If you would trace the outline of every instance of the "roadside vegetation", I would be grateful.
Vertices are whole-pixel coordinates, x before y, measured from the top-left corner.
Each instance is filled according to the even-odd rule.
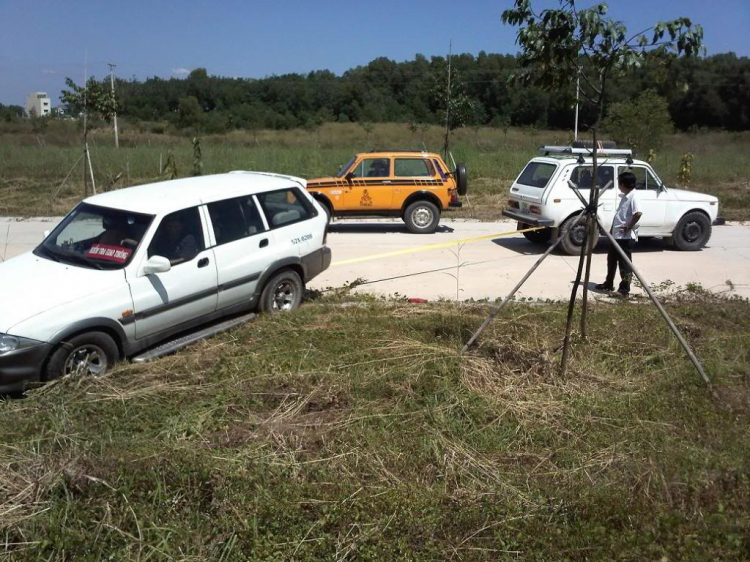
[[[445,57],[416,55],[413,60],[398,62],[382,57],[338,75],[326,70],[266,77],[261,79],[235,78],[212,75],[206,68],[195,68],[184,78],[115,79],[118,115],[134,121],[168,121],[177,128],[208,133],[221,133],[236,129],[290,129],[332,122],[346,123],[387,122],[442,124],[448,63]],[[698,59],[685,59],[662,53],[646,58],[626,76],[612,76],[612,88],[607,95],[607,104],[632,102],[642,91],[653,89],[668,102],[671,119],[680,130],[707,127],[738,131],[750,128],[749,58],[725,53]],[[575,87],[571,79],[562,87],[549,91],[537,86],[509,82],[508,77],[523,65],[517,56],[481,52],[477,55],[456,53],[451,57],[453,96],[453,113],[459,108],[465,125],[528,126],[557,129],[568,127],[574,118]],[[80,86],[69,79],[61,100],[68,115],[77,115],[82,106]],[[110,91],[110,77],[88,78],[89,99]],[[12,120],[23,113],[23,107],[0,105],[0,119]],[[581,107],[581,123],[590,126],[597,120],[587,107]],[[685,37],[689,44],[695,36]]]
[[[201,137],[203,174],[218,173],[237,169],[271,171],[309,178],[333,174],[354,152],[378,148],[423,149],[438,151],[442,148],[443,130],[440,126],[412,126],[405,124],[331,124],[304,129],[241,131]],[[45,216],[65,214],[80,198],[82,191],[82,165],[78,165],[53,201],[53,196],[81,154],[79,122],[53,120],[36,132],[30,122],[0,123],[0,216]],[[456,160],[466,162],[470,173],[469,203],[459,212],[450,215],[492,220],[500,217],[510,184],[541,144],[567,144],[573,136],[569,132],[514,128],[469,127],[456,130],[452,136],[452,149]],[[750,219],[750,161],[745,157],[750,148],[750,132],[695,132],[667,135],[654,153],[654,166],[668,186],[678,186],[683,155],[693,154],[690,188],[719,196],[721,215],[733,220]],[[121,121],[120,149],[114,149],[111,130],[103,123],[89,137],[97,189],[112,189],[166,178],[165,168],[171,152],[180,176],[190,175],[194,167],[194,149],[190,138],[171,133],[168,125],[156,123],[133,126]],[[644,160],[649,154],[638,154]]]
[[[643,560],[747,560],[750,556],[750,303],[711,297],[694,288],[669,300],[668,308],[715,381],[715,396],[705,387],[651,306],[596,303],[590,313],[590,341],[576,342],[568,376],[558,377],[559,347],[565,319],[564,304],[517,304],[506,309],[482,336],[480,346],[462,358],[457,351],[488,312],[487,304],[412,305],[368,299],[346,304],[317,299],[293,314],[269,317],[148,365],[123,365],[101,379],[65,379],[30,393],[27,398],[0,403],[0,522],[3,554],[14,560]]]

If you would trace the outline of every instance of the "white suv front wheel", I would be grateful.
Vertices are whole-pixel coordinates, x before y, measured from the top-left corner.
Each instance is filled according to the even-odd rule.
[[[44,375],[45,381],[72,375],[79,376],[84,375],[99,376],[104,374],[112,367],[119,357],[119,350],[113,339],[105,333],[93,331],[77,335],[65,341],[53,352],[48,361]]]

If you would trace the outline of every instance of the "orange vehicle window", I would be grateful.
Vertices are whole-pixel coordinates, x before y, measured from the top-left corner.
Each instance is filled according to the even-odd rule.
[[[352,171],[352,172],[356,178],[367,178],[388,177],[390,174],[390,160],[387,158],[374,158],[370,159],[362,159]]]
[[[349,169],[354,162],[357,156],[353,156],[345,165],[341,166],[340,170],[339,171],[336,175],[336,177],[343,177],[348,173]]]
[[[395,164],[395,176],[400,177],[430,177],[434,176],[434,168],[432,164],[429,160],[419,159],[396,159]]]
[[[447,177],[439,161],[437,160],[433,160],[434,165],[442,180],[446,180],[448,178]]]

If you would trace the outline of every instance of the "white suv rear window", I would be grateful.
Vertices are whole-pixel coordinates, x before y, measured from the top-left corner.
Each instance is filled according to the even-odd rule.
[[[540,162],[530,162],[526,167],[518,178],[517,183],[527,186],[539,188],[545,188],[548,184],[557,167],[555,164]]]
[[[308,200],[293,188],[276,191],[261,193],[257,195],[259,201],[271,228],[281,227],[308,219],[315,215],[315,210]]]

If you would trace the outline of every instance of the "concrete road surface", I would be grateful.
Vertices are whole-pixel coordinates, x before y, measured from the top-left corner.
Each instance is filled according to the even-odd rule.
[[[379,220],[337,220],[331,225],[328,243],[333,252],[333,265],[312,282],[311,289],[338,287],[359,279],[368,281],[355,290],[385,295],[398,295],[428,299],[496,299],[506,295],[544,251],[544,247],[531,244],[521,235],[514,233],[515,222],[478,222],[467,220],[444,220],[437,232],[431,235],[409,234],[401,221],[383,219]],[[669,248],[660,240],[643,241],[635,248],[634,261],[649,282],[655,285],[669,280],[682,287],[693,282],[716,292],[733,290],[735,294],[750,298],[750,225],[731,223],[715,227],[709,245],[699,252],[680,252]],[[562,299],[569,298],[578,258],[552,254],[519,291],[519,297]],[[7,259],[33,248],[41,239],[45,230],[53,228],[59,219],[32,219],[24,220],[0,218],[0,259]],[[595,254],[592,269],[592,283],[602,282],[606,271],[606,241],[602,240]]]

